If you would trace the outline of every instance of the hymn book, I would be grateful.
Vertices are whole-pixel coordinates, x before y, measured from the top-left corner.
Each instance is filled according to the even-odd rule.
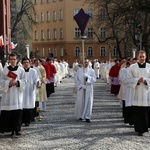
[[[13,73],[15,72],[9,71],[7,75],[9,77],[13,79],[16,79],[17,78],[17,74]]]

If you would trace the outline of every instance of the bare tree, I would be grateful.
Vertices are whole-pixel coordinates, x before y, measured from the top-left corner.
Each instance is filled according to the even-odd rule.
[[[117,0],[98,0],[100,1],[94,0],[90,0],[90,4],[94,6],[96,11],[97,11],[97,15],[95,16],[96,20],[96,25],[100,26],[104,25],[109,33],[103,41],[106,41],[113,38],[115,40],[117,49],[118,52],[120,57],[122,57],[120,46],[121,42],[126,44],[125,48],[130,45],[132,50],[132,46],[137,46],[138,48],[139,42],[146,51],[148,56],[148,54],[150,29],[150,22],[149,24],[150,18],[150,12],[149,14],[150,8],[150,1],[148,0],[133,0],[135,1],[127,0],[122,0],[121,2]],[[101,14],[99,13],[103,8],[105,11],[105,18],[102,18]],[[142,41],[138,41],[135,37],[136,33],[140,33],[141,38],[139,39]],[[101,41],[99,38],[99,42]]]
[[[31,15],[35,13],[34,5],[33,5],[31,0],[20,0],[21,6],[20,4],[20,8],[16,8],[18,9],[16,10],[11,13],[16,14],[11,16],[11,33],[12,37],[13,37],[17,36],[15,35],[21,32],[26,36],[29,37],[29,34],[27,30],[26,26],[28,26],[28,28],[32,28],[32,24],[36,24],[35,20],[33,19],[33,15]],[[12,4],[15,4],[16,0],[12,0],[10,1],[14,3]]]

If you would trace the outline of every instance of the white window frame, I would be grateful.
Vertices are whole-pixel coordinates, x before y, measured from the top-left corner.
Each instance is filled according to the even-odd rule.
[[[87,34],[88,38],[93,38],[93,28],[88,28],[88,36]]]
[[[57,39],[56,29],[53,29],[53,39]]]
[[[74,55],[75,57],[79,57],[80,55],[80,53],[81,51],[79,46],[76,46],[74,50]]]
[[[75,28],[74,31],[74,38],[80,38],[81,32],[79,28]]]
[[[41,40],[44,40],[44,30],[41,30]]]
[[[106,36],[106,30],[103,26],[100,30],[100,36],[101,38],[105,38]]]
[[[35,40],[38,40],[38,32],[39,31],[35,30]]]
[[[100,49],[100,56],[105,57],[106,55],[106,50],[105,46],[101,46]]]
[[[61,8],[59,11],[60,14],[59,15],[60,18],[58,19],[63,20],[63,10]]]
[[[63,47],[60,47],[60,56],[64,56],[64,51]]]
[[[47,39],[50,40],[50,29],[47,29]]]
[[[93,18],[93,9],[89,8],[87,11],[87,14],[89,14],[91,19]]]
[[[56,21],[56,10],[53,10],[53,21]]]
[[[47,11],[47,21],[50,21],[50,11]]]
[[[74,15],[78,14],[78,13],[80,10],[81,9],[75,8],[74,11]]]
[[[44,22],[44,12],[41,12],[41,22]]]
[[[58,48],[54,47],[54,54],[53,52],[55,58],[56,56],[57,58],[57,49]]]
[[[60,28],[60,39],[64,38],[63,37],[63,30],[64,29]]]
[[[93,47],[92,46],[88,46],[87,52],[87,56],[92,57],[94,55],[93,52]]]

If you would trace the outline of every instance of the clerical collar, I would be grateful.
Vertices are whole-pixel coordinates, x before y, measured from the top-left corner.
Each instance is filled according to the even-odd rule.
[[[146,63],[145,62],[142,64],[138,62],[139,69],[140,68],[145,68],[146,67]]]
[[[29,68],[25,69],[27,68],[24,68],[25,72],[29,72],[30,66]]]
[[[6,67],[11,71],[16,71],[18,68],[18,66],[13,67],[11,66]]]

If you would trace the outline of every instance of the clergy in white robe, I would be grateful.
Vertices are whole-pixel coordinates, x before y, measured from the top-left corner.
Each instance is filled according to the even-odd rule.
[[[100,64],[97,59],[96,59],[94,63],[94,69],[97,79],[99,79],[100,71],[99,73],[100,68]]]
[[[126,103],[126,98],[127,98],[129,93],[128,92],[129,87],[126,85],[128,84],[127,75],[130,64],[129,62],[126,62],[126,66],[120,70],[119,75],[119,80],[121,85],[120,88],[119,92],[118,97],[121,101],[122,107],[122,114],[124,115],[122,115],[124,118],[124,123],[130,123],[128,124],[132,125],[132,120],[130,119],[132,114],[132,107],[128,106],[127,108]]]
[[[144,51],[139,51],[138,56],[138,63],[136,63],[130,66],[128,72],[128,85],[131,86],[132,89],[131,96],[129,96],[129,100],[132,106],[133,121],[134,125],[135,132],[138,132],[138,136],[142,136],[144,132],[148,132],[149,122],[150,118],[149,118],[150,100],[148,96],[150,88],[150,64],[149,64],[145,62],[146,56],[146,52]]]
[[[96,76],[94,70],[90,67],[89,66],[89,61],[87,58],[84,63],[84,66],[78,69],[75,76],[75,85],[77,89],[77,98],[75,106],[75,117],[79,119],[79,120],[86,119],[86,122],[90,122],[91,117],[92,113],[93,99],[93,83],[96,82]]]
[[[3,92],[1,102],[1,109],[0,132],[12,132],[11,135],[14,135],[14,131],[17,136],[22,134],[18,133],[21,129],[22,116],[23,100],[23,92],[26,84],[25,77],[25,72],[23,68],[18,66],[17,65],[17,55],[12,53],[9,56],[9,58],[10,66],[4,68],[1,80],[0,81],[3,88],[2,87]]]
[[[36,70],[30,67],[30,60],[27,58],[23,58],[22,61],[23,67],[25,71],[26,86],[23,94],[23,110],[22,123],[26,124],[25,125],[25,126],[29,126],[30,122],[32,119],[32,113],[34,109],[35,105],[36,97],[36,87],[40,86],[39,85],[39,78],[37,73]]]

